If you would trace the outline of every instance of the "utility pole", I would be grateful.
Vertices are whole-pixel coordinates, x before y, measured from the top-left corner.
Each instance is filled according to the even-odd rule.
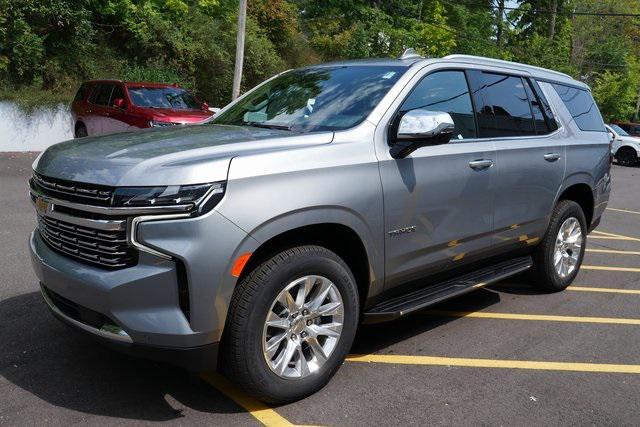
[[[235,61],[234,76],[232,90],[232,101],[239,97],[243,65],[246,18],[247,0],[239,0],[239,7],[238,22],[237,37]]]

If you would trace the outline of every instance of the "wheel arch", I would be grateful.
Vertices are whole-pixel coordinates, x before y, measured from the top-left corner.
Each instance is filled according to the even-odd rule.
[[[585,174],[579,174],[566,181],[562,189],[560,191],[556,203],[562,200],[570,200],[575,202],[580,205],[585,215],[585,218],[587,222],[587,228],[591,225],[594,218],[595,199],[593,190],[592,179],[586,179],[591,177]]]
[[[286,229],[278,227],[267,227],[273,231],[267,234],[264,228],[255,233],[259,236],[260,245],[253,252],[237,280],[240,281],[260,264],[283,250],[297,246],[313,244],[325,247],[339,255],[351,269],[357,284],[361,306],[363,306],[375,285],[377,276],[371,257],[372,248],[368,248],[367,240],[353,227],[340,222],[329,221],[302,224],[294,223],[296,225]],[[291,222],[291,217],[286,219]]]

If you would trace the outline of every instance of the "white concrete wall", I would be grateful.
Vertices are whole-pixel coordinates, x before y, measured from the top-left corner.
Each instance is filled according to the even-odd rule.
[[[12,102],[0,101],[0,152],[6,152],[41,151],[53,144],[73,138],[70,115],[68,106],[62,104],[56,107],[39,108],[27,114],[21,110]]]

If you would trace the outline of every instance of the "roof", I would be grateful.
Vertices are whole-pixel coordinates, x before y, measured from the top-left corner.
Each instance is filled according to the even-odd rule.
[[[473,65],[483,65],[497,67],[504,69],[511,69],[515,71],[526,72],[538,79],[573,85],[588,88],[586,84],[576,80],[567,74],[552,70],[526,64],[496,59],[484,57],[468,55],[455,54],[446,56],[442,58],[427,58],[414,56],[410,56],[404,59],[389,58],[367,59],[338,61],[310,66],[310,68],[319,67],[346,66],[393,66],[410,67],[416,64],[426,65],[443,61],[449,61],[459,63],[465,63]]]
[[[146,82],[139,82],[125,81],[117,79],[95,79],[84,82],[87,83],[119,83],[123,84],[127,86],[134,86],[155,87],[181,87],[174,83],[168,83]]]

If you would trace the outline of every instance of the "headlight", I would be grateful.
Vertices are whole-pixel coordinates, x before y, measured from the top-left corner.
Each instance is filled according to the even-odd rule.
[[[122,187],[115,190],[113,196],[113,206],[124,207],[137,207],[164,206],[188,204],[193,204],[198,205],[198,212],[202,213],[207,211],[214,207],[222,198],[224,194],[225,187],[224,183],[218,182],[216,183],[176,186],[138,187]]]
[[[172,122],[153,120],[152,119],[149,123],[150,127],[163,127],[176,125],[180,125],[181,123]]]

